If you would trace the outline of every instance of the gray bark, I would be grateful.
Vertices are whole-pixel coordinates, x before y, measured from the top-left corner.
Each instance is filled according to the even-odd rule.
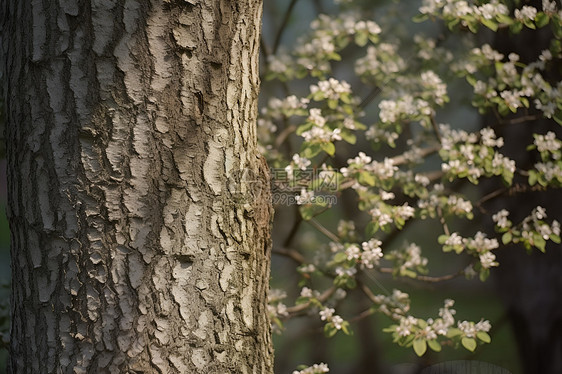
[[[35,1],[3,0],[0,43],[5,67],[5,84],[10,226],[12,233],[12,293],[11,372],[20,373],[272,373],[272,351],[266,307],[269,272],[269,237],[271,209],[267,166],[257,154],[255,125],[258,89],[258,53],[262,0],[149,0]]]

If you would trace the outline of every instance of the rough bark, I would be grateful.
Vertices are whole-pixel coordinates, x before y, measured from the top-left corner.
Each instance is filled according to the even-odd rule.
[[[269,274],[269,234],[271,210],[267,166],[257,154],[255,126],[258,85],[258,53],[262,0],[149,0],[35,1],[3,0],[1,7],[1,45],[7,80],[5,86],[8,150],[9,218],[12,235],[12,299],[11,372],[21,373],[272,373],[272,349],[265,305]]]

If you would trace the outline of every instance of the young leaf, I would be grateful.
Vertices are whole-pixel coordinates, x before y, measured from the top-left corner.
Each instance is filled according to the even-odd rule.
[[[437,340],[433,339],[432,340],[428,340],[427,343],[432,350],[436,352],[440,352],[442,348],[440,344]]]
[[[513,236],[511,232],[508,231],[502,235],[502,243],[505,245],[509,244],[512,240]]]
[[[426,351],[427,349],[427,345],[425,340],[417,339],[413,341],[413,348],[416,354],[421,357]]]
[[[461,341],[462,345],[468,350],[472,352],[475,350],[477,344],[475,339],[466,337],[463,337]]]
[[[491,338],[488,333],[487,333],[483,331],[480,331],[476,333],[477,338],[486,343],[490,343],[491,342]]]

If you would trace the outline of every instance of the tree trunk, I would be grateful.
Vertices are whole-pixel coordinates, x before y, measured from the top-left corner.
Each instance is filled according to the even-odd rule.
[[[35,1],[3,0],[0,45],[7,72],[5,85],[8,147],[9,218],[12,235],[12,292],[11,373],[271,373],[273,356],[266,307],[269,272],[269,238],[271,210],[267,167],[257,153],[255,125],[258,89],[258,51],[262,5],[260,0],[150,0]]]

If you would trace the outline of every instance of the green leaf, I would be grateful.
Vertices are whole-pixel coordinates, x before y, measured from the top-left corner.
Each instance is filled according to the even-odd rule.
[[[458,336],[462,334],[461,330],[457,328],[449,328],[446,335],[448,338],[452,338]]]
[[[359,32],[361,33],[356,33],[355,38],[355,43],[360,47],[362,47],[366,45],[368,41],[368,34],[364,32]]]
[[[412,21],[416,23],[420,23],[428,19],[429,18],[428,15],[424,14],[419,14],[415,16],[414,16],[412,20]]]
[[[427,345],[425,340],[417,339],[413,341],[413,348],[416,354],[421,357],[426,351],[427,349]]]
[[[454,18],[447,23],[447,27],[452,31],[455,26],[460,22],[460,19],[458,18]]]
[[[489,269],[482,268],[479,274],[479,278],[482,282],[486,281],[490,274],[490,273]]]
[[[350,144],[355,144],[356,142],[356,135],[346,130],[345,130],[340,133],[340,134],[343,140]]]
[[[367,237],[371,237],[379,230],[379,226],[378,223],[374,222],[369,222],[367,225],[365,230]]]
[[[345,284],[346,288],[347,288],[351,290],[356,288],[357,284],[356,279],[352,277],[348,277]]]
[[[324,332],[325,336],[329,337],[333,337],[337,332],[338,331],[334,326],[332,323],[327,323],[324,327]]]
[[[333,143],[329,142],[327,143],[320,143],[321,145],[322,150],[324,150],[328,155],[333,156],[335,153],[335,146]]]
[[[449,236],[450,235],[447,235],[443,234],[438,237],[438,243],[442,245],[448,240]]]
[[[498,29],[498,24],[492,20],[483,18],[485,19],[483,19],[481,20],[482,24],[483,24],[490,29],[494,31],[497,31]]]
[[[468,350],[472,352],[475,350],[477,344],[475,339],[466,337],[463,337],[461,341],[462,345]]]
[[[528,182],[530,186],[534,186],[537,183],[538,179],[538,173],[535,171],[531,170],[530,172],[529,170],[529,175]]]
[[[296,131],[296,134],[300,136],[300,135],[306,131],[310,130],[314,125],[312,122],[306,122],[298,127]]]
[[[554,113],[553,118],[559,125],[562,125],[562,111],[558,111]]]
[[[353,335],[353,333],[349,328],[349,323],[346,321],[342,323],[342,327],[341,327],[343,332],[347,335]]]
[[[539,249],[540,251],[544,253],[546,250],[546,242],[544,238],[538,233],[536,233],[533,235],[534,243],[535,247]]]
[[[538,12],[535,18],[535,20],[537,27],[541,28],[545,26],[549,23],[550,19],[550,17],[543,12]]]
[[[513,237],[512,233],[508,231],[502,235],[502,242],[505,246],[506,245],[511,242]]]
[[[417,276],[417,275],[414,271],[407,269],[401,269],[400,274],[402,276],[404,276],[412,278],[416,278]]]
[[[469,29],[472,33],[477,33],[478,31],[478,23],[471,21],[472,22],[467,22],[467,25]]]
[[[339,252],[334,256],[333,260],[335,263],[339,263],[343,262],[347,260],[347,254],[344,252]]]
[[[387,327],[382,329],[383,332],[391,333],[396,331],[396,330],[398,326],[399,325],[391,325]]]
[[[442,348],[438,341],[434,339],[430,340],[428,340],[427,343],[432,350],[436,352],[440,352]]]
[[[491,342],[491,338],[488,333],[487,333],[483,331],[480,331],[476,333],[477,338],[486,343],[490,343]]]
[[[369,172],[365,171],[359,174],[358,179],[359,183],[364,185],[375,186],[376,184],[376,179],[374,175]]]
[[[304,142],[302,146],[302,150],[301,153],[303,157],[310,159],[318,154],[322,151],[322,143],[308,143]]]
[[[526,26],[531,29],[536,29],[536,27],[532,20],[530,20],[526,19],[524,22],[525,26]]]
[[[510,31],[515,34],[517,34],[522,30],[523,26],[524,25],[520,22],[515,22],[510,25]]]
[[[503,14],[498,14],[497,16],[496,14],[496,19],[501,23],[503,24],[510,25],[514,23],[514,20],[508,16]]]

